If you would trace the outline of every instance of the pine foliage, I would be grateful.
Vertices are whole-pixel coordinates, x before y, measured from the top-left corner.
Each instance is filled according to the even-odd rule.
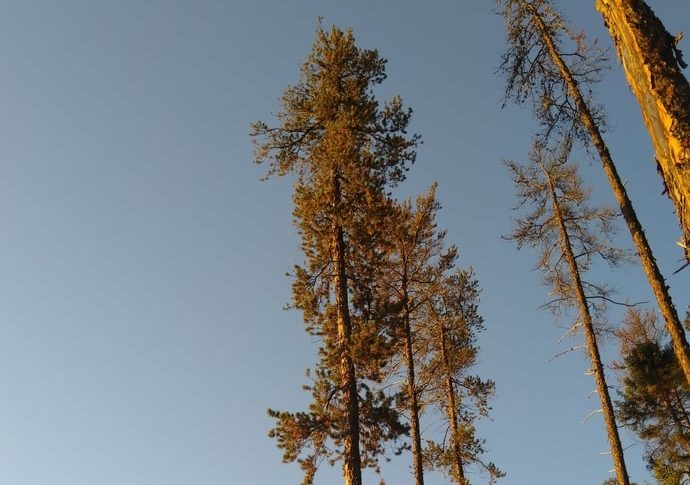
[[[284,461],[298,461],[304,470],[304,484],[313,483],[315,471],[323,460],[333,464],[342,460],[346,484],[361,485],[361,467],[376,467],[386,442],[395,440],[408,431],[400,421],[394,407],[394,396],[386,396],[376,385],[382,378],[382,369],[392,351],[388,303],[377,286],[386,245],[386,236],[381,229],[392,209],[388,191],[404,178],[409,165],[415,160],[418,136],[405,133],[412,114],[397,97],[380,106],[371,89],[385,79],[385,62],[376,51],[357,48],[352,32],[319,27],[313,48],[302,68],[299,82],[286,90],[282,100],[283,109],[278,115],[279,127],[270,127],[261,121],[253,125],[252,134],[256,143],[256,162],[268,164],[267,176],[293,174],[295,178],[294,213],[306,262],[294,268],[293,307],[302,311],[306,330],[321,341],[318,364],[310,374],[311,383],[306,387],[313,399],[308,411],[296,413],[269,411],[277,426],[270,432],[284,452]]]
[[[457,269],[457,247],[445,243],[445,231],[438,229],[435,221],[440,205],[435,198],[436,185],[419,197],[414,205],[409,200],[399,204],[389,229],[393,243],[388,263],[389,267],[387,284],[400,309],[398,344],[392,367],[406,367],[406,385],[403,392],[405,407],[410,417],[417,484],[421,482],[421,467],[443,470],[455,483],[468,484],[465,472],[466,467],[477,467],[487,473],[491,482],[504,475],[493,463],[484,461],[485,441],[476,437],[474,424],[477,418],[489,416],[489,401],[494,393],[494,383],[471,374],[478,355],[477,336],[484,329],[482,317],[478,313],[479,286],[472,269]],[[419,421],[426,408],[435,410],[441,418],[444,439],[438,442],[426,439],[423,447]]]
[[[637,434],[645,443],[645,461],[660,485],[676,485],[690,482],[690,391],[674,352],[664,335],[655,313],[630,309],[626,317],[624,327],[617,332],[622,360],[619,364],[621,387],[617,413],[621,423]]]

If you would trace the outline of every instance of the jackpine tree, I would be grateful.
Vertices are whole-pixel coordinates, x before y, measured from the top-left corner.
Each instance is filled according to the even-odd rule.
[[[570,138],[566,138],[556,147],[550,148],[537,141],[531,155],[531,164],[521,165],[514,162],[507,162],[517,189],[518,208],[525,207],[527,214],[516,219],[514,232],[509,236],[519,248],[525,245],[541,250],[537,266],[543,273],[543,280],[555,298],[547,304],[559,312],[570,307],[577,309],[578,319],[571,329],[582,331],[603,413],[611,454],[619,485],[630,485],[620,438],[597,341],[596,317],[602,314],[604,304],[609,298],[605,285],[592,283],[585,278],[587,272],[598,258],[615,265],[623,258],[624,252],[610,245],[607,238],[614,229],[615,212],[611,209],[588,206],[589,190],[584,187],[575,166],[567,161],[572,146]]]
[[[668,32],[661,21],[644,0],[597,0],[596,7],[602,14],[615,45],[629,84],[639,103],[644,121],[654,146],[657,169],[662,178],[666,192],[673,202],[683,230],[683,238],[679,244],[685,249],[685,257],[690,265],[690,84],[680,69],[687,67],[678,45],[682,38],[682,32],[675,36]]]
[[[664,319],[675,352],[686,378],[690,384],[690,348],[675,307],[644,232],[602,135],[604,119],[601,109],[592,103],[592,87],[599,79],[606,60],[594,45],[588,45],[582,34],[575,34],[556,10],[550,0],[499,0],[501,12],[506,22],[508,47],[503,57],[502,70],[507,77],[506,98],[520,103],[531,100],[534,114],[542,128],[541,135],[547,142],[554,133],[563,136],[570,134],[586,146],[594,146],[630,233],[646,275]]]
[[[478,311],[480,287],[472,269],[456,268],[457,250],[452,246],[445,255],[443,276],[436,286],[434,297],[427,301],[424,309],[426,313],[423,360],[420,366],[420,380],[425,401],[436,408],[444,424],[444,440],[436,442],[428,439],[424,457],[429,467],[442,470],[458,485],[469,485],[468,468],[477,468],[488,474],[489,482],[493,483],[505,475],[495,464],[484,459],[486,448],[485,440],[476,436],[475,422],[478,418],[488,416],[490,409],[489,401],[494,394],[495,384],[490,380],[484,380],[472,373],[478,356],[477,336],[484,328],[484,321]]]
[[[415,484],[420,485],[424,483],[422,439],[420,425],[423,403],[422,388],[419,383],[417,371],[419,360],[425,358],[419,344],[425,330],[423,306],[432,298],[445,266],[452,261],[452,257],[444,253],[443,240],[446,232],[437,230],[435,221],[436,213],[440,206],[435,197],[436,185],[434,184],[427,193],[418,197],[414,206],[409,199],[397,205],[394,217],[390,219],[386,229],[391,239],[386,280],[386,284],[391,293],[391,300],[399,307],[399,321],[397,325],[395,355],[391,362],[393,370],[401,367],[405,368],[404,407],[409,415]]]
[[[397,205],[395,214],[387,229],[392,242],[389,254],[386,284],[391,292],[391,299],[399,309],[396,354],[391,362],[392,369],[405,368],[404,406],[410,419],[415,483],[419,485],[424,481],[423,465],[444,469],[458,483],[465,483],[464,466],[482,463],[493,479],[504,475],[492,464],[484,464],[481,458],[484,442],[474,437],[474,421],[477,414],[488,415],[488,399],[493,393],[493,383],[468,375],[477,354],[476,333],[482,329],[482,320],[476,313],[477,286],[470,272],[456,272],[457,249],[453,246],[445,247],[445,232],[436,226],[436,216],[440,206],[435,197],[436,187],[435,183],[428,192],[418,197],[414,205],[409,199]],[[448,441],[440,444],[427,441],[427,447],[423,448],[420,420],[425,408],[436,408],[450,431]],[[459,309],[466,309],[467,320],[458,316]]]
[[[636,433],[645,443],[645,461],[660,485],[676,485],[690,482],[690,390],[671,347],[667,342],[654,312],[629,309],[624,326],[615,333],[619,341],[622,362],[617,366],[620,370],[620,399],[617,403],[617,415],[621,424]]]
[[[258,121],[251,128],[257,146],[255,160],[269,165],[268,175],[295,175],[294,212],[306,263],[296,267],[293,288],[293,306],[302,311],[307,332],[321,340],[318,363],[310,376],[312,383],[304,387],[311,392],[313,400],[307,411],[297,413],[268,411],[277,421],[270,433],[284,451],[284,462],[298,461],[304,471],[304,484],[312,483],[320,462],[342,462],[345,485],[362,485],[362,467],[375,467],[386,442],[399,437],[408,430],[398,419],[392,396],[386,396],[375,386],[383,377],[381,371],[390,354],[389,310],[376,285],[386,242],[382,227],[392,208],[386,192],[404,178],[408,165],[414,162],[418,137],[405,133],[412,114],[397,97],[381,107],[371,89],[385,79],[385,62],[376,51],[357,48],[351,31],[344,32],[334,27],[327,31],[319,26],[313,48],[302,68],[299,82],[284,92],[277,128]]]

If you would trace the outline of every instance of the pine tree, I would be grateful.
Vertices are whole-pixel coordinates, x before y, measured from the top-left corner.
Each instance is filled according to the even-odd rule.
[[[484,328],[484,321],[478,311],[480,287],[472,269],[462,269],[455,266],[457,252],[452,246],[445,257],[443,278],[439,281],[434,297],[425,304],[426,314],[425,356],[420,373],[426,401],[437,408],[445,424],[444,440],[439,442],[427,440],[426,459],[430,467],[444,470],[458,485],[469,485],[467,470],[469,466],[477,467],[488,474],[490,483],[506,475],[494,463],[485,461],[483,456],[486,450],[485,440],[477,438],[474,422],[480,417],[486,417],[491,409],[488,402],[494,394],[495,384],[490,380],[485,380],[471,373],[478,356],[477,336]]]
[[[380,107],[371,89],[385,79],[385,62],[376,51],[357,48],[351,31],[344,32],[334,27],[329,32],[319,27],[313,48],[302,68],[299,82],[284,92],[278,128],[260,122],[253,124],[252,133],[257,147],[255,161],[269,164],[268,176],[295,174],[294,214],[307,264],[296,267],[293,288],[293,306],[302,311],[307,331],[321,340],[318,363],[310,376],[312,383],[305,388],[312,393],[313,401],[308,411],[295,413],[268,411],[278,422],[270,434],[284,451],[284,461],[299,461],[305,473],[304,484],[311,484],[318,466],[324,459],[332,464],[342,460],[345,485],[362,485],[362,467],[376,466],[385,442],[396,439],[408,430],[398,420],[393,397],[384,395],[375,385],[383,378],[381,371],[390,356],[390,327],[386,321],[390,313],[376,286],[386,243],[381,227],[392,209],[387,190],[403,179],[408,165],[414,162],[418,137],[405,134],[412,112],[404,109],[398,97]]]
[[[543,272],[543,280],[555,298],[547,304],[557,311],[571,307],[577,308],[579,318],[571,329],[580,329],[583,334],[604,417],[610,449],[619,485],[630,485],[620,439],[597,340],[595,325],[596,317],[603,313],[603,304],[609,299],[606,287],[586,280],[585,275],[598,256],[610,264],[617,264],[625,255],[606,241],[614,228],[615,211],[608,208],[595,208],[588,205],[589,190],[584,187],[575,166],[567,162],[572,142],[567,137],[558,147],[552,149],[537,141],[531,156],[531,164],[525,166],[512,162],[507,163],[517,189],[518,207],[529,207],[527,214],[516,219],[514,231],[509,238],[515,241],[519,248],[525,245],[541,249],[537,267]]]
[[[630,86],[640,105],[644,121],[654,146],[657,169],[662,178],[666,192],[673,202],[684,233],[681,244],[684,248],[686,258],[690,264],[690,85],[680,69],[688,67],[677,44],[682,39],[682,32],[675,37],[668,32],[661,21],[643,0],[597,0],[596,6],[603,16],[616,47]]]
[[[392,243],[389,256],[386,284],[391,289],[392,299],[399,308],[399,317],[396,355],[391,366],[396,369],[401,366],[405,368],[405,406],[410,418],[415,483],[423,484],[423,464],[448,471],[456,483],[467,483],[464,472],[466,465],[481,464],[492,480],[504,475],[495,465],[483,463],[484,442],[475,437],[474,424],[477,415],[486,416],[489,410],[488,401],[493,393],[494,383],[467,374],[475,362],[477,352],[476,335],[483,327],[483,321],[476,311],[478,288],[471,271],[456,271],[457,249],[453,246],[446,247],[445,238],[446,232],[437,228],[436,216],[440,206],[435,197],[436,189],[435,183],[428,192],[418,197],[414,205],[409,199],[399,204],[388,228]],[[438,444],[427,440],[427,446],[423,449],[420,421],[423,412],[427,407],[436,408],[448,426],[450,442]]]
[[[549,0],[499,0],[507,28],[508,49],[503,57],[502,68],[507,77],[506,98],[521,102],[532,100],[534,113],[542,128],[542,135],[546,141],[555,133],[561,136],[571,134],[586,146],[592,145],[596,151],[630,233],[646,275],[664,319],[675,352],[686,378],[690,383],[690,347],[663,277],[656,263],[653,253],[602,135],[604,119],[601,109],[594,105],[591,98],[593,85],[597,82],[605,60],[595,47],[587,44],[582,34],[574,34]]]
[[[674,485],[690,482],[690,391],[672,348],[666,342],[654,312],[629,309],[624,327],[616,332],[623,361],[619,366],[621,386],[620,399],[617,403],[617,415],[621,423],[633,431],[646,443],[645,458],[650,469],[659,483],[663,485]]]
[[[410,200],[404,201],[396,206],[395,216],[390,219],[387,229],[391,239],[386,284],[391,292],[391,298],[399,308],[399,322],[397,326],[396,353],[399,357],[393,360],[393,368],[398,367],[398,360],[405,369],[405,407],[409,415],[413,461],[413,467],[416,485],[424,485],[423,451],[420,424],[423,402],[421,389],[418,381],[417,370],[419,359],[424,357],[419,348],[419,340],[423,338],[424,326],[423,306],[431,299],[445,264],[450,259],[444,253],[443,241],[445,233],[437,230],[435,222],[436,213],[440,206],[435,197],[436,185],[434,184],[427,193],[418,197],[414,206]]]

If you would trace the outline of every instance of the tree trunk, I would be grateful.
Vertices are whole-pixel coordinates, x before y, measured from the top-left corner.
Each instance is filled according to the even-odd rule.
[[[412,350],[412,340],[410,330],[409,317],[406,323],[406,349],[408,392],[410,396],[409,410],[410,414],[414,476],[416,485],[424,485],[422,452],[420,427],[419,418],[419,408],[415,378],[415,374]]]
[[[336,264],[336,269],[334,274],[335,302],[337,310],[337,331],[340,356],[340,376],[346,410],[347,427],[344,440],[344,458],[343,469],[345,485],[362,485],[360,448],[359,447],[359,407],[356,374],[350,350],[351,330],[345,258],[345,245],[342,226],[335,222],[332,226],[332,259]],[[333,202],[334,215],[337,214],[341,196],[339,175],[336,171],[333,176]]]
[[[412,331],[411,327],[409,303],[407,284],[407,277],[404,273],[402,284],[404,295],[403,307],[404,311],[405,339],[406,347],[405,352],[407,371],[407,385],[410,398],[409,407],[411,426],[411,432],[414,474],[416,485],[424,485],[421,437],[419,418],[419,408],[418,397],[415,374]]]
[[[596,0],[596,7],[603,16],[615,44],[630,86],[640,105],[644,121],[651,138],[655,150],[657,166],[669,196],[673,202],[681,225],[686,259],[690,262],[690,85],[680,70],[674,39],[647,4],[641,0]]]
[[[441,332],[441,348],[444,362],[446,377],[446,385],[447,413],[449,422],[451,426],[451,440],[452,458],[455,477],[459,485],[467,485],[468,483],[465,477],[462,453],[461,443],[459,442],[460,432],[458,416],[457,398],[453,381],[452,367],[450,361],[449,349],[447,347],[447,334],[444,323],[439,321]]]
[[[585,340],[594,374],[597,391],[601,402],[608,439],[617,479],[619,485],[630,485],[622,447],[615,418],[614,411],[605,378],[604,369],[601,359],[591,316],[576,261],[553,184],[549,174],[545,172],[554,209],[554,213],[558,223],[562,250],[570,270],[584,332]]]
[[[536,9],[532,5],[532,11],[544,43],[552,59],[568,86],[570,93],[575,100],[581,122],[589,132],[592,142],[598,153],[604,170],[618,202],[624,219],[629,229],[644,269],[669,332],[674,350],[684,372],[686,379],[690,384],[690,348],[676,310],[674,306],[663,277],[660,272],[646,237],[622,182],[619,176],[607,146],[570,70],[561,57],[551,37],[549,30]]]

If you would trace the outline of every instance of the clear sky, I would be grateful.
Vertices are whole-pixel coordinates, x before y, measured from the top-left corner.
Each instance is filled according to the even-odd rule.
[[[563,323],[536,309],[548,297],[532,267],[535,255],[500,239],[511,229],[513,189],[501,158],[525,159],[534,127],[528,107],[501,109],[503,80],[495,76],[504,42],[503,25],[490,0],[422,2],[415,1],[95,0],[1,0],[0,7],[0,483],[15,485],[244,485],[300,483],[299,466],[280,464],[280,453],[266,434],[271,425],[265,408],[302,410],[309,397],[301,390],[304,369],[314,363],[317,344],[303,332],[300,315],[280,309],[290,298],[290,280],[284,275],[301,257],[291,221],[290,179],[259,181],[263,169],[252,164],[249,123],[259,119],[271,122],[284,88],[297,80],[298,70],[312,43],[318,16],[327,24],[353,28],[360,47],[375,48],[388,60],[388,78],[377,93],[382,100],[398,93],[415,111],[412,129],[424,136],[417,163],[398,193],[406,198],[439,181],[440,223],[460,248],[462,265],[473,265],[483,288],[481,311],[487,321],[478,373],[497,382],[493,419],[479,425],[494,461],[509,474],[501,483],[513,485],[599,485],[611,469],[601,416],[580,423],[598,405],[584,355],[570,354],[553,361],[548,359],[574,342],[558,345]],[[616,63],[598,92],[608,110],[611,128],[606,137],[682,314],[690,303],[690,270],[670,276],[680,265],[679,232],[671,204],[664,196],[638,108]],[[602,274],[616,283],[623,299],[653,301],[639,266]],[[610,44],[592,1],[562,2],[576,27]],[[690,29],[688,0],[658,0],[650,2],[672,32]],[[634,481],[646,478],[640,443],[625,435],[626,455]],[[584,172],[600,201],[612,202],[598,165],[582,158]],[[408,454],[383,469],[388,485],[411,483]],[[339,484],[338,469],[321,474],[319,484]],[[430,475],[429,484],[443,483],[442,476]]]

